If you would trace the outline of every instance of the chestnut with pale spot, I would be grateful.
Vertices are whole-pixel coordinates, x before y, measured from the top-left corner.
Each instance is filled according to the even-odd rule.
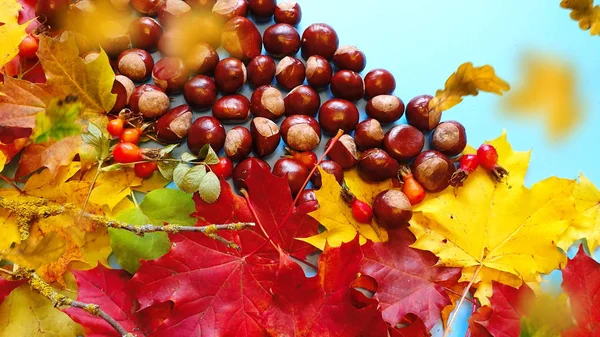
[[[358,162],[358,154],[355,142],[351,136],[347,135],[342,135],[336,143],[332,147],[328,154],[328,158],[337,163],[345,170],[353,168]],[[330,145],[332,140],[330,139],[326,145],[327,149]]]
[[[239,161],[247,157],[251,153],[252,149],[252,139],[250,131],[246,128],[241,126],[236,126],[230,130],[227,134],[225,139],[224,150],[226,155],[231,159],[235,161]]]
[[[326,87],[330,84],[333,71],[331,65],[329,61],[323,57],[318,55],[313,55],[308,58],[306,62],[306,77],[307,81],[310,85],[316,89],[321,89]]]
[[[358,124],[355,130],[354,136],[357,147],[360,151],[365,151],[372,148],[377,148],[381,147],[384,137],[384,133],[381,124],[377,120],[369,118],[363,121]]]
[[[302,16],[301,8],[297,2],[288,0],[279,3],[275,9],[274,18],[276,23],[286,23],[295,26],[299,24],[301,20]]]
[[[284,141],[290,148],[299,151],[311,151],[319,146],[321,138],[321,130],[317,121],[312,117],[304,115],[293,115],[286,118],[281,125],[281,134]]]
[[[429,192],[440,192],[449,186],[451,177],[456,170],[454,163],[450,159],[440,152],[433,150],[429,150],[423,152],[416,157],[411,167],[414,176],[419,183]]]
[[[136,88],[134,82],[130,79],[127,77],[123,75],[115,75],[115,80],[119,82],[123,85],[125,89],[127,94],[126,99],[126,105],[129,104],[129,103],[131,96]]]
[[[216,66],[220,59],[219,55],[216,51],[211,45],[204,43],[200,43],[191,48],[185,58],[185,63],[190,72],[197,74],[203,75],[212,74]]]
[[[362,153],[358,162],[358,172],[362,178],[368,181],[377,182],[382,181],[396,177],[399,166],[396,160],[394,160],[391,156],[381,149],[373,148]]]
[[[338,48],[334,54],[333,61],[336,67],[341,70],[350,70],[359,73],[365,69],[366,65],[366,55],[355,46],[347,45]]]
[[[149,84],[144,84],[144,85],[137,87],[132,94],[130,99],[129,106],[132,111],[141,113],[145,118],[150,119],[159,117],[168,111],[170,103],[169,97],[157,86]]]
[[[390,229],[403,227],[408,225],[408,223],[412,217],[412,206],[406,195],[399,190],[395,189],[389,189],[391,190],[384,191],[378,194],[374,199],[372,206],[375,218],[380,226]]]
[[[408,124],[413,126],[424,132],[432,131],[440,122],[441,118],[441,113],[435,110],[429,109],[429,103],[433,96],[429,95],[421,95],[412,99],[408,104],[406,108],[406,117]]]
[[[155,126],[156,137],[161,142],[169,144],[180,143],[187,135],[192,123],[192,111],[188,105],[181,105],[170,110],[158,119]]]
[[[256,89],[251,96],[251,101],[250,110],[254,116],[267,118],[272,120],[276,120],[282,117],[285,112],[285,107],[283,95],[277,88],[269,85],[265,85]]]
[[[260,33],[252,21],[242,16],[237,16],[228,21],[223,27],[221,35],[221,43],[223,47],[230,55],[232,57],[239,59],[244,62],[247,62],[251,60],[255,57],[261,54],[262,48],[262,39]]]
[[[261,117],[255,117],[252,121],[250,130],[252,138],[254,152],[257,157],[265,157],[273,153],[276,149],[280,142],[280,130],[276,123],[275,123],[269,119]]]
[[[276,79],[280,86],[287,90],[290,90],[300,85],[304,82],[305,76],[305,67],[303,63],[298,59],[290,56],[286,56],[277,64],[276,71]]]
[[[405,105],[401,99],[392,95],[379,95],[370,99],[367,103],[365,109],[368,116],[377,120],[383,124],[387,124],[392,123],[400,119],[404,115]]]
[[[147,80],[151,75],[154,64],[151,54],[144,50],[140,49],[130,49],[121,53],[117,61],[117,67],[120,73],[135,82],[142,82]]]
[[[435,129],[432,136],[432,148],[448,156],[455,156],[461,153],[465,148],[467,144],[467,137],[465,129],[463,125],[456,121],[447,121],[439,124]]]
[[[159,60],[154,66],[152,73],[152,78],[155,84],[168,94],[177,93],[181,91],[188,80],[189,76],[189,72],[181,58],[173,57],[166,57]]]
[[[244,18],[247,14],[248,10],[248,5],[246,0],[219,0],[212,6],[212,12],[214,16],[219,18],[225,21],[239,16]]]
[[[285,106],[285,111],[286,115],[294,115],[298,114],[303,115],[312,116],[316,115],[319,109],[321,102],[320,96],[316,90],[309,86],[305,85],[300,85],[290,91],[286,96],[284,100]]]

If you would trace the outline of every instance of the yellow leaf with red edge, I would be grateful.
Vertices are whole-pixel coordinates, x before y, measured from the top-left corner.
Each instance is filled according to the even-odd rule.
[[[571,10],[570,17],[574,20],[579,22],[579,25],[582,30],[590,30],[590,35],[600,35],[600,6],[593,6],[593,0],[561,0],[560,7]]]
[[[523,282],[536,282],[541,274],[546,274],[566,263],[566,256],[555,246],[559,238],[577,216],[574,197],[568,193],[576,181],[552,177],[537,183],[531,188],[523,186],[531,152],[514,152],[504,134],[490,143],[498,150],[500,164],[511,173],[501,182],[496,183],[482,167],[470,174],[464,185],[456,192],[451,188],[436,194],[429,194],[425,200],[415,208],[409,228],[418,237],[412,247],[433,252],[440,258],[438,265],[463,268],[461,282],[473,281],[477,288],[476,296],[485,305],[491,292],[492,280],[518,288]],[[469,148],[466,153],[474,153],[475,149]]]
[[[434,98],[430,100],[428,107],[433,114],[440,114],[445,111],[462,102],[464,96],[476,96],[481,91],[494,93],[502,95],[503,91],[508,91],[510,88],[509,84],[496,75],[493,67],[486,65],[479,67],[474,67],[470,61],[459,66],[456,72],[447,79],[444,90],[438,90]]]
[[[23,39],[27,36],[26,29],[29,24],[32,20],[20,25],[18,23],[18,14],[22,7],[16,0],[0,0],[0,68],[1,68],[18,54],[19,50],[19,45]]]
[[[314,192],[319,203],[319,208],[315,211],[308,214],[315,219],[327,229],[322,233],[302,240],[322,250],[325,248],[326,243],[333,247],[338,247],[343,243],[350,242],[359,234],[360,245],[366,243],[367,239],[377,242],[387,241],[388,237],[386,230],[380,227],[375,220],[370,224],[360,224],[353,217],[350,206],[345,203],[341,196],[342,187],[337,182],[334,176],[319,168],[322,178],[322,188]],[[345,171],[345,180],[350,190],[358,199],[371,205],[375,196],[380,192],[388,190],[393,187],[391,179],[378,183],[368,183],[361,179],[355,170]]]

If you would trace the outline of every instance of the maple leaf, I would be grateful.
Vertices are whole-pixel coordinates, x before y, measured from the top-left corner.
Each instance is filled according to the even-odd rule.
[[[546,294],[541,294],[537,296],[533,302],[529,304],[529,311],[527,315],[521,318],[521,330],[520,337],[553,337],[560,336],[561,332],[573,326],[571,312],[566,294],[562,293],[557,296]]]
[[[27,282],[25,280],[13,281],[6,280],[0,277],[0,305],[1,305],[5,298],[15,289]]]
[[[342,187],[337,182],[334,176],[326,172],[319,168],[322,178],[322,185],[321,189],[314,191],[319,203],[319,208],[309,214],[327,229],[322,233],[302,240],[322,250],[327,243],[333,246],[338,246],[342,243],[351,241],[359,232],[361,244],[367,243],[367,239],[377,242],[382,241],[387,241],[387,232],[377,224],[375,219],[371,224],[362,224],[357,222],[352,215],[351,209],[344,201],[341,196]],[[393,187],[391,179],[378,183],[368,183],[361,179],[355,169],[344,172],[345,181],[352,193],[360,200],[365,202],[370,205],[377,194]]]
[[[362,247],[363,256],[360,267],[361,277],[367,276],[372,278],[377,283],[370,290],[374,291],[374,298],[379,301],[384,320],[394,327],[401,322],[406,314],[414,314],[421,319],[429,331],[440,319],[441,309],[451,304],[450,299],[444,288],[456,284],[460,275],[460,268],[434,267],[438,259],[430,252],[417,250],[409,247],[416,239],[408,229],[388,230],[389,241],[384,243],[369,242]]]
[[[548,273],[566,262],[566,257],[554,244],[577,215],[574,199],[556,192],[571,188],[575,181],[556,178],[546,179],[529,188],[523,185],[531,152],[514,152],[504,135],[490,142],[498,151],[500,164],[510,172],[504,182],[495,183],[484,169],[480,168],[470,175],[464,187],[455,194],[451,188],[437,194],[430,194],[415,210],[409,227],[418,239],[412,247],[431,251],[440,258],[438,265],[463,268],[461,282],[472,281],[478,285],[476,295],[483,305],[488,304],[487,295],[491,295],[491,282],[496,281],[519,288],[522,282],[537,282],[540,274]],[[475,149],[469,148],[467,153],[473,153]]]
[[[15,174],[15,179],[19,180],[42,167],[46,167],[50,173],[56,173],[58,168],[64,166],[68,165],[79,152],[79,147],[81,143],[81,136],[70,136],[58,141],[52,141],[42,144],[30,144],[24,149]]]
[[[469,320],[469,330],[472,337],[488,337],[486,336],[498,337],[519,336],[521,327],[521,317],[527,314],[530,304],[535,298],[533,291],[524,283],[519,289],[496,282],[492,282],[493,293],[490,299],[490,306],[485,306],[481,307],[473,314]]]
[[[21,25],[18,22],[19,12],[22,7],[16,0],[0,0],[0,6],[1,10],[0,17],[0,68],[1,68],[18,54],[19,50],[19,45],[21,42],[27,35],[26,29],[31,21],[25,23]]]
[[[576,206],[580,216],[577,221],[573,222],[562,235],[558,244],[565,251],[577,240],[582,239],[586,239],[590,251],[593,251],[600,246],[600,192],[594,184],[585,176],[582,173],[579,178],[579,183],[573,186],[573,196],[576,201]]]
[[[563,279],[562,288],[569,296],[571,306],[574,318],[578,326],[563,332],[562,337],[569,337],[597,336],[600,331],[600,308],[598,305],[598,299],[600,296],[600,264],[590,257],[585,254],[582,245],[574,258],[569,260],[563,271]]]
[[[272,287],[273,299],[271,306],[263,315],[264,325],[270,336],[293,337],[323,336],[358,337],[378,313],[376,304],[363,307],[356,307],[353,302],[351,285],[359,269],[360,259],[360,246],[357,238],[352,241],[337,248],[327,246],[319,259],[318,273],[316,277],[307,278],[299,265],[286,256],[282,254],[276,280]]]
[[[558,140],[570,134],[581,121],[583,113],[580,95],[577,88],[577,82],[574,69],[567,61],[558,57],[538,54],[528,54],[523,59],[521,68],[523,75],[520,86],[503,101],[503,109],[507,115],[523,118],[528,117],[536,117],[545,122],[546,133],[551,140]]]
[[[30,289],[28,285],[23,285],[12,291],[0,306],[0,333],[0,337],[29,336],[44,337],[72,337],[84,334],[83,328],[71,320],[67,315],[60,311],[55,309],[50,301],[46,298]]]
[[[432,114],[440,114],[445,111],[462,102],[463,96],[471,95],[476,96],[481,91],[495,93],[501,96],[503,91],[507,91],[511,88],[505,81],[496,76],[493,67],[486,65],[479,67],[474,67],[471,62],[461,64],[456,72],[447,79],[444,90],[438,90],[434,98],[429,101],[429,108]]]
[[[53,96],[47,92],[45,86],[29,82],[24,80],[14,79],[10,77],[5,77],[4,83],[0,84],[0,126],[4,127],[23,128],[31,129],[35,127],[35,117],[37,113],[44,111]]]
[[[58,141],[66,137],[81,134],[81,126],[77,123],[82,106],[73,96],[69,96],[63,100],[61,99],[53,99],[45,110],[36,115],[36,125],[33,136],[34,143],[44,143],[53,140]]]
[[[570,17],[574,20],[579,22],[579,25],[582,30],[590,30],[590,35],[600,35],[600,6],[593,6],[593,0],[561,0],[560,7],[571,10]]]

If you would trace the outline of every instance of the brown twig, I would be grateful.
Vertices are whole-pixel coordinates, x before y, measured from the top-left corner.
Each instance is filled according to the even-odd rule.
[[[1,179],[7,183],[12,187],[17,190],[17,191],[21,193],[23,192],[12,180],[5,176],[1,174],[0,175],[0,179]]]
[[[465,288],[458,304],[454,310],[454,313],[450,319],[443,334],[443,337],[447,337],[451,330],[454,321],[458,315],[459,310],[466,299],[466,298],[476,279],[484,264],[480,264],[475,271],[469,283],[466,288]]]

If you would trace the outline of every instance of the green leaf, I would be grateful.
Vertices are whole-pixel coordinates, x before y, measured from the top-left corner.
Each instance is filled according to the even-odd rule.
[[[83,109],[82,103],[72,96],[69,96],[63,100],[61,99],[54,99],[50,102],[45,111],[39,112],[36,116],[36,125],[33,137],[35,143],[44,143],[53,140],[57,141],[70,136],[81,134],[81,125],[78,123],[80,115]]]
[[[205,157],[204,162],[209,165],[213,165],[218,163],[219,161],[218,155],[215,152],[211,147],[208,147],[208,151]]]
[[[124,164],[116,163],[118,164],[113,164],[108,166],[102,167],[100,170],[104,172],[109,172],[122,170],[125,167],[131,167],[131,165],[129,164]]]
[[[171,244],[167,234],[163,232],[148,233],[141,237],[134,234],[126,230],[109,228],[111,247],[116,257],[119,264],[132,275],[140,268],[140,259],[149,260],[157,259],[165,254],[170,250]],[[150,223],[148,217],[138,208],[131,208],[121,212],[115,217],[119,220],[133,225],[138,226]],[[157,226],[162,223],[156,223]]]
[[[221,190],[220,181],[218,177],[211,171],[206,174],[202,180],[198,189],[201,197],[204,201],[208,203],[212,203],[216,201],[219,197]]]
[[[142,210],[150,219],[180,225],[190,226],[196,224],[196,219],[190,216],[195,210],[195,205],[190,195],[175,189],[164,188],[152,191],[145,196],[140,206]]]
[[[159,171],[164,178],[168,180],[173,180],[173,177],[174,171],[178,164],[177,162],[165,161],[158,161],[157,164]]]
[[[211,144],[205,144],[200,150],[197,157],[200,158],[205,158],[208,153],[209,149],[211,148],[210,145]]]
[[[205,165],[196,165],[187,172],[183,178],[182,185],[180,186],[181,190],[187,193],[193,193],[199,190],[200,184],[206,175],[207,174]]]
[[[104,132],[95,124],[90,122],[87,127],[87,131],[81,134],[83,143],[91,146],[93,150],[92,157],[95,157],[96,160],[101,161],[105,160],[111,152],[110,147],[110,141]]]
[[[188,162],[194,161],[199,159],[198,157],[190,153],[186,152],[184,152],[181,156],[181,160]]]
[[[183,181],[184,176],[185,176],[190,169],[189,165],[185,163],[179,163],[175,168],[173,174],[173,180],[176,185],[179,189],[182,189]]]
[[[167,146],[166,146],[161,149],[160,152],[160,157],[163,158],[168,154],[172,152],[179,144],[172,144]]]

